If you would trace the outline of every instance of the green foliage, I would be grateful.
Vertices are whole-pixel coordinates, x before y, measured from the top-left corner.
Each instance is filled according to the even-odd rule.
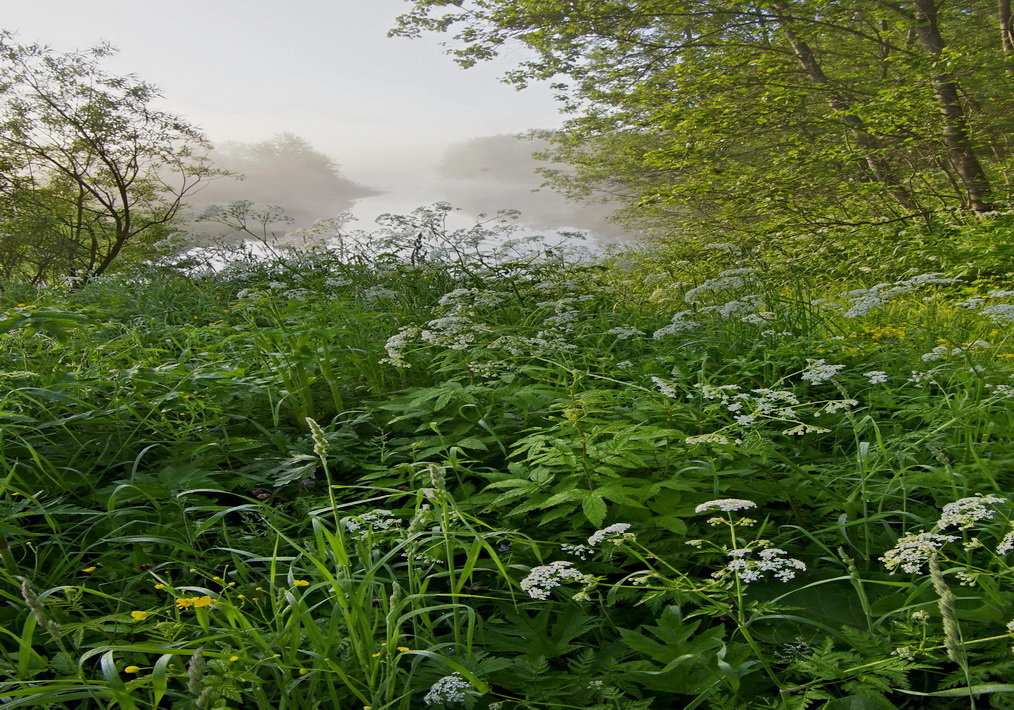
[[[943,256],[947,270],[976,280],[859,270],[773,258],[772,250],[675,245],[562,263],[560,250],[476,253],[479,231],[453,234],[443,255],[415,238],[421,224],[437,225],[447,212],[441,205],[392,222],[384,241],[347,239],[333,250],[284,253],[259,261],[240,256],[216,273],[171,267],[93,279],[82,287],[16,288],[2,294],[0,451],[0,693],[12,707],[276,708],[329,702],[340,707],[585,707],[606,710],[679,707],[884,708],[1003,706],[1011,664],[1010,473],[1014,459],[1010,402],[1014,365],[1006,324],[1011,306],[1000,262],[973,274]],[[996,222],[958,230],[973,243],[1001,226]]]

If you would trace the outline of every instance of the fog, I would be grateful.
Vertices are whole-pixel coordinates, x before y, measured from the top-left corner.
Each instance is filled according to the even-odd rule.
[[[232,174],[211,180],[187,202],[192,216],[212,205],[224,205],[237,200],[248,200],[261,207],[279,206],[291,221],[271,225],[277,234],[311,226],[316,221],[350,211],[360,228],[369,230],[375,219],[384,213],[405,214],[420,206],[446,201],[460,210],[459,220],[462,225],[484,215],[507,209],[520,211],[519,222],[534,233],[581,229],[601,244],[627,238],[622,227],[607,221],[615,206],[605,203],[581,204],[569,201],[542,185],[543,180],[536,170],[542,164],[531,156],[546,144],[508,134],[480,137],[447,146],[437,144],[423,145],[400,160],[386,159],[359,175],[343,170],[341,156],[334,160],[302,138],[286,132],[265,140],[247,143],[232,141],[217,146],[211,155],[216,166]],[[224,234],[221,225],[191,219],[190,228],[218,236]],[[353,156],[355,164],[364,165],[363,156]]]

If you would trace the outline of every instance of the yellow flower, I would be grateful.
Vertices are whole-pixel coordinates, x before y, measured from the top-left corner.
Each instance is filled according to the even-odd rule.
[[[241,600],[245,600],[247,598],[246,595],[242,594],[238,594],[236,598]]]
[[[129,612],[132,618],[137,621],[143,621],[149,617],[149,612],[138,610]]]
[[[400,646],[396,647],[396,650],[400,652],[409,652],[411,649],[408,647],[403,646]]]
[[[233,662],[238,661],[240,657],[236,655],[233,655],[228,658],[229,662]]]
[[[129,665],[123,669],[125,673],[133,674],[137,673],[142,669],[138,666],[134,665]]]
[[[166,589],[166,585],[161,583],[158,583],[153,586],[157,590],[162,590]]]
[[[310,671],[308,669],[304,668],[300,668],[298,672],[300,676],[305,675]]]
[[[90,566],[85,568],[84,568],[80,571],[87,573],[91,573],[97,570],[97,566]]]
[[[211,605],[214,600],[208,595],[197,597],[179,598],[175,600],[179,609],[198,608],[207,607]]]
[[[293,580],[293,586],[300,587],[304,587],[309,586],[310,582],[306,580],[301,579]]]
[[[379,652],[375,652],[377,653],[371,654],[372,659],[373,658],[377,658],[381,656],[381,653]]]

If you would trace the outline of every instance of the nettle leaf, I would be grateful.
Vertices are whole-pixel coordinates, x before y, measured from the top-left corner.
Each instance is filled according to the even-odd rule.
[[[600,527],[606,516],[607,510],[607,506],[602,496],[594,492],[589,492],[585,497],[582,503],[582,511],[587,520],[597,527]]]

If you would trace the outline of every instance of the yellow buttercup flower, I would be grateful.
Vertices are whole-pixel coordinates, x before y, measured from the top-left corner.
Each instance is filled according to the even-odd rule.
[[[209,596],[205,595],[205,596],[196,597],[179,598],[175,600],[179,609],[196,608],[208,607],[215,601]]]
[[[240,657],[236,655],[231,655],[228,660],[231,662],[239,661]]]
[[[161,583],[158,583],[153,586],[157,590],[162,590],[166,589],[166,585]]]
[[[377,658],[381,656],[381,653],[379,652],[375,652],[377,653],[371,654],[372,659],[373,658]]]
[[[129,665],[122,670],[126,673],[135,674],[137,673],[142,669],[138,666],[134,665]]]
[[[300,587],[304,587],[309,586],[310,582],[306,580],[301,579],[293,580],[293,586]]]
[[[97,570],[97,566],[90,566],[85,568],[84,568],[80,571],[87,573],[91,573]]]
[[[138,610],[129,612],[132,618],[137,621],[143,621],[150,616],[149,612]]]
[[[402,646],[398,646],[397,648],[396,646],[396,650],[400,652],[409,652],[411,649],[408,647]]]

